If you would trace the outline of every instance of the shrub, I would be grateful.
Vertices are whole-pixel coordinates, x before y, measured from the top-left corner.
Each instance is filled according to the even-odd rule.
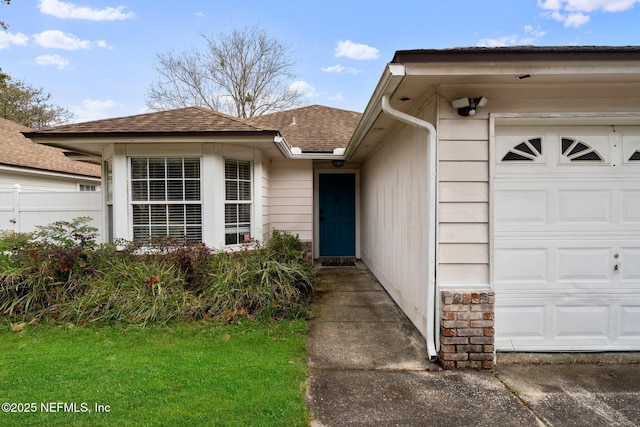
[[[0,314],[15,322],[46,318],[50,320],[85,324],[123,322],[141,324],[179,320],[214,320],[230,322],[242,317],[265,319],[299,318],[307,316],[307,305],[315,277],[312,268],[304,262],[304,251],[298,238],[275,230],[269,244],[238,252],[213,252],[201,243],[164,241],[151,252],[139,252],[137,246],[129,242],[117,242],[126,249],[118,251],[114,245],[99,245],[95,243],[96,231],[87,225],[89,218],[79,218],[71,222],[58,222],[29,234],[3,233],[0,238]]]

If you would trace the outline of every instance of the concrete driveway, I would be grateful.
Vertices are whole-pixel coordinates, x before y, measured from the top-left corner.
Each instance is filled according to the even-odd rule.
[[[640,365],[635,355],[620,358],[610,355],[599,355],[596,364],[575,359],[559,360],[555,357],[533,361],[524,355],[498,362],[495,372],[467,370],[443,371],[438,365],[428,361],[424,340],[363,264],[352,267],[332,267],[318,269],[322,281],[313,304],[308,343],[309,374],[307,399],[312,418],[310,424],[314,426],[563,426],[640,426]],[[625,363],[606,364],[612,360]]]

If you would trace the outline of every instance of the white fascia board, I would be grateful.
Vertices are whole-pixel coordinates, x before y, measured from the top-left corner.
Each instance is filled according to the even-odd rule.
[[[348,160],[354,153],[364,137],[368,132],[375,121],[382,112],[382,96],[393,94],[406,75],[405,64],[389,63],[385,69],[363,114],[345,150],[344,157]]]
[[[338,151],[333,153],[307,153],[294,149],[298,147],[292,147],[287,143],[285,138],[281,136],[275,136],[273,141],[284,157],[289,159],[322,160],[345,160],[346,156]]]
[[[27,168],[15,167],[0,165],[0,171],[5,171],[18,173],[30,175],[36,175],[70,179],[79,180],[89,181],[99,183],[101,182],[101,178],[69,173],[58,172],[35,169]]]

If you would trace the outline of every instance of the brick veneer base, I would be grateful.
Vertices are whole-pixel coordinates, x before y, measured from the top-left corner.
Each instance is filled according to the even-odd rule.
[[[441,365],[446,369],[463,368],[490,369],[494,367],[495,352],[494,341],[494,309],[495,295],[493,291],[441,291],[441,308],[440,347],[439,356]]]

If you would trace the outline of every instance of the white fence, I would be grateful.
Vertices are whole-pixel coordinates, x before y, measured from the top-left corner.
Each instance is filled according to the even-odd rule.
[[[43,226],[58,221],[70,221],[75,218],[85,216],[93,218],[89,225],[97,228],[99,232],[98,242],[102,242],[104,238],[103,231],[102,192],[23,192],[17,190],[0,192],[0,230],[7,230],[19,232],[30,232],[35,230],[36,226]]]

